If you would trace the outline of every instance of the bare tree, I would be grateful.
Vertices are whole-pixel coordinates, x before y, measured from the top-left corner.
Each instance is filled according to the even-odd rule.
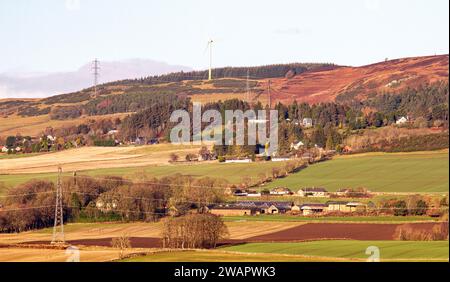
[[[111,244],[113,248],[116,248],[120,250],[119,255],[119,259],[123,259],[124,257],[124,253],[126,249],[131,248],[131,244],[130,239],[127,234],[124,233],[119,237],[112,238],[112,240]]]

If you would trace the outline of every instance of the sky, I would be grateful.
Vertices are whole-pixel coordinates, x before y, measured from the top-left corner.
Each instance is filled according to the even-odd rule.
[[[75,70],[96,58],[106,61],[112,61],[134,58],[151,59],[201,69],[208,68],[207,40],[213,39],[213,66],[248,66],[295,62],[328,62],[343,65],[358,66],[395,58],[449,53],[449,0],[291,0],[220,0],[38,0],[1,0],[0,5],[0,72],[50,72]]]

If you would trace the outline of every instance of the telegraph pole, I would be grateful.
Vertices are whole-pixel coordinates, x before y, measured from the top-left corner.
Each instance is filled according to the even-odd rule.
[[[271,109],[271,80],[268,80],[268,99],[269,109]]]
[[[247,70],[247,74],[246,87],[246,100],[248,104],[250,101],[250,93],[249,78],[249,70]]]
[[[97,90],[98,78],[100,74],[99,72],[100,68],[99,62],[97,58],[93,61],[92,71],[93,69],[94,81],[94,96],[96,99],[97,95]]]
[[[64,234],[63,217],[62,197],[62,185],[61,178],[62,170],[61,166],[58,166],[58,174],[56,192],[55,214],[53,231],[53,235],[52,239],[51,244],[63,244],[65,243]]]

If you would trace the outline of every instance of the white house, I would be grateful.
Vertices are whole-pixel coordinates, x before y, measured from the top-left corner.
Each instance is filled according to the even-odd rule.
[[[318,188],[312,187],[314,188],[303,188],[301,189],[297,192],[300,197],[329,197],[329,195],[328,191],[324,188]]]
[[[302,122],[302,126],[306,128],[309,128],[313,126],[313,120],[310,118],[303,118]]]
[[[404,117],[402,117],[396,121],[397,126],[398,125],[402,125],[407,123],[409,119],[408,118],[403,116]]]
[[[226,160],[225,163],[249,163],[253,161],[250,159],[244,159],[242,160]]]
[[[277,187],[275,188],[270,191],[270,195],[288,195],[292,194],[291,190],[289,188],[281,187]]]
[[[291,145],[291,150],[293,149],[297,150],[301,147],[305,145],[304,144],[302,141],[299,141],[299,142],[295,144],[293,142]]]
[[[3,146],[1,150],[3,153],[7,153],[8,152],[8,148],[5,146]]]

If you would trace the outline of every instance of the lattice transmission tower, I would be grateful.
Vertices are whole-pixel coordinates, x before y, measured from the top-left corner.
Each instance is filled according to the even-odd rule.
[[[58,176],[56,188],[56,193],[55,214],[53,231],[53,235],[51,244],[64,244],[65,242],[64,233],[63,218],[63,216],[64,218],[62,201],[63,195],[61,178],[62,170],[61,166],[59,166],[58,169]]]

